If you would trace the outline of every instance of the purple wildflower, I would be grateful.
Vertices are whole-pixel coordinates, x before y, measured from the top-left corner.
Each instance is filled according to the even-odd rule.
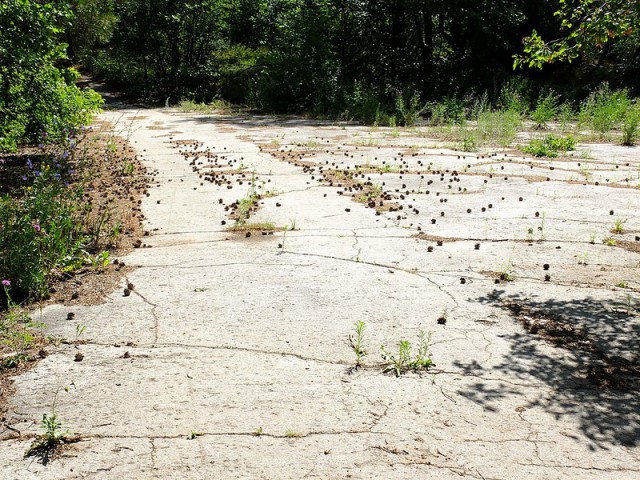
[[[4,287],[9,287],[11,284],[10,280],[6,279],[3,279],[2,282],[1,282]]]
[[[36,232],[40,232],[41,230],[41,229],[40,225],[36,222],[35,222],[32,224],[34,229]]]

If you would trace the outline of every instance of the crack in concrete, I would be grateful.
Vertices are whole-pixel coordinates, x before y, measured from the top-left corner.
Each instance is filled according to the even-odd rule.
[[[519,461],[518,465],[532,467],[551,468],[574,469],[585,471],[610,472],[640,472],[640,469],[624,468],[611,468],[591,467],[587,467],[575,465],[549,464],[541,463],[542,464],[530,463],[520,463]]]

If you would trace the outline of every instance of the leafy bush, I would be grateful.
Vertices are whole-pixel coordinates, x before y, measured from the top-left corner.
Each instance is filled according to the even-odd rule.
[[[23,177],[26,184],[23,199],[18,199],[3,195],[0,199],[0,278],[9,280],[15,294],[21,297],[42,298],[48,294],[48,282],[54,269],[64,270],[76,267],[82,263],[83,238],[80,219],[82,212],[82,193],[80,189],[67,186],[65,178],[69,173],[62,164],[44,161],[38,165],[28,161],[29,173]]]
[[[631,104],[627,90],[620,90],[612,91],[606,82],[595,91],[582,103],[579,118],[581,124],[588,125],[594,130],[604,135],[610,131],[623,120],[627,111]]]
[[[532,139],[529,144],[522,148],[524,152],[529,153],[537,157],[557,157],[561,153],[565,153],[568,151],[574,151],[576,143],[575,139],[571,136],[562,137],[553,135],[549,135],[542,139]]]
[[[420,106],[420,96],[417,92],[413,92],[406,100],[404,95],[400,92],[396,97],[396,108],[400,121],[400,125],[407,126],[411,126],[415,124],[428,106]]]
[[[102,102],[100,96],[90,90],[81,90],[74,85],[79,75],[75,70],[56,68],[55,63],[64,58],[64,46],[58,40],[61,30],[58,25],[70,16],[68,10],[56,4],[48,3],[43,4],[26,0],[5,0],[0,5],[0,103],[0,151],[15,151],[20,143],[41,141],[43,135],[52,140],[62,139],[68,131],[88,122],[92,114],[98,111]]]
[[[439,102],[435,102],[430,105],[430,123],[433,125],[449,125],[456,124],[460,125],[464,123],[465,119],[465,106],[463,101],[454,97],[445,97]]]
[[[622,144],[624,145],[631,146],[635,144],[640,132],[640,103],[635,103],[632,107],[628,108],[623,120],[622,127]]]
[[[545,128],[547,123],[555,118],[558,112],[558,102],[559,96],[552,91],[548,91],[546,95],[542,95],[539,97],[534,110],[530,114],[531,119],[535,122],[537,127],[541,128]]]
[[[519,78],[514,78],[505,83],[501,89],[499,97],[498,104],[501,110],[516,112],[521,115],[525,114],[527,112],[529,103],[527,99],[528,95],[529,86],[526,80]]]

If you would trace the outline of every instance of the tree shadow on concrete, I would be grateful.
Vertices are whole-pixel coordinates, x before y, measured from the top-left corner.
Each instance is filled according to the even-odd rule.
[[[522,333],[508,334],[510,351],[494,369],[516,378],[536,379],[552,388],[550,394],[530,405],[542,408],[560,421],[565,418],[577,419],[584,434],[591,442],[591,448],[607,448],[613,445],[640,446],[640,317],[629,303],[612,301],[604,302],[592,298],[536,301],[494,290],[491,294],[475,300],[481,303],[498,307],[510,313],[522,326]],[[521,390],[502,382],[486,382],[480,379],[458,393],[494,412],[502,399],[521,394]],[[480,375],[482,368],[478,363],[455,362],[469,375]],[[550,351],[549,344],[562,351]]]
[[[243,113],[229,115],[225,114],[207,115],[189,114],[189,116],[183,119],[176,118],[176,121],[196,121],[201,123],[225,126],[231,126],[239,128],[248,129],[268,127],[283,127],[287,128],[312,127],[324,127],[350,125],[356,126],[361,124],[352,122],[331,120],[308,119],[303,117],[287,115],[271,115]]]

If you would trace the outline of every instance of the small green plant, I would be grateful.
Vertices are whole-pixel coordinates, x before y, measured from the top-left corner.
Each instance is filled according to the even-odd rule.
[[[564,103],[560,105],[558,111],[558,115],[560,131],[562,134],[566,133],[571,125],[571,122],[575,115],[572,106],[568,103]]]
[[[51,414],[44,413],[41,422],[41,426],[44,430],[44,434],[38,437],[31,445],[25,454],[25,458],[32,456],[38,456],[45,466],[48,462],[51,454],[62,444],[68,442],[70,434],[68,430],[62,430],[62,424],[59,420],[55,410],[59,390],[55,393]]]
[[[615,239],[611,237],[607,237],[603,239],[603,244],[604,244],[608,246],[616,246],[617,243]]]
[[[578,254],[578,264],[581,265],[587,265],[588,263],[588,253],[586,252],[582,252],[584,253]]]
[[[477,142],[475,137],[470,131],[469,134],[464,136],[463,141],[462,139],[461,149],[466,152],[474,152],[478,150]]]
[[[620,234],[624,233],[624,226],[627,220],[628,219],[623,219],[619,218],[615,220],[614,226],[612,230],[612,232],[616,234]]]
[[[192,440],[196,439],[196,438],[204,435],[204,432],[193,431],[188,435],[187,439]]]
[[[76,327],[76,329],[75,340],[78,341],[80,336],[85,332],[87,327],[84,325],[77,324]]]
[[[595,244],[596,236],[596,232],[591,232],[590,235],[589,243],[594,244]]]
[[[624,281],[626,280],[622,280],[616,284],[616,287],[625,289],[628,288],[628,282]]]
[[[508,259],[506,263],[501,265],[499,275],[500,280],[505,281],[513,281],[514,279],[514,272],[513,265],[511,259]]]
[[[426,334],[421,330],[419,334],[418,345],[418,350],[414,357],[410,342],[406,340],[401,340],[398,345],[398,354],[388,352],[382,344],[381,347],[381,356],[385,363],[383,373],[394,372],[398,377],[409,371],[419,372],[424,370],[428,370],[433,364],[429,350],[431,337],[431,333]]]
[[[626,146],[633,146],[636,142],[640,133],[640,103],[636,102],[634,105],[629,107],[623,118],[622,127],[622,144]]]
[[[559,96],[552,91],[550,91],[539,97],[534,110],[530,114],[531,119],[535,122],[537,127],[542,129],[546,128],[548,122],[552,121],[558,113],[558,102]]]
[[[284,435],[287,438],[299,438],[303,436],[301,433],[300,433],[290,429],[286,431]]]
[[[364,332],[366,328],[365,322],[360,320],[355,323],[355,335],[349,335],[349,341],[352,348],[356,356],[356,369],[361,367],[363,359],[367,354],[363,346],[364,336]]]
[[[259,437],[260,436],[264,435],[264,432],[263,427],[259,427],[259,428],[255,430],[254,435]]]
[[[133,164],[129,162],[125,162],[125,163],[122,170],[122,174],[125,176],[130,176],[133,174],[134,170],[134,166]]]

